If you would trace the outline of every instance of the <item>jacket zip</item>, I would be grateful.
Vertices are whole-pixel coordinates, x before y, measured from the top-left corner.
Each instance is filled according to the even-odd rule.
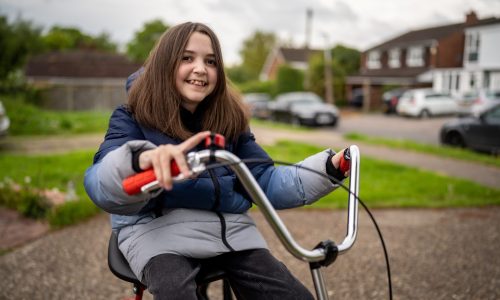
[[[226,236],[226,222],[224,216],[219,212],[218,212],[214,210],[220,206],[220,196],[221,192],[220,188],[220,184],[218,181],[216,176],[213,172],[213,170],[208,170],[209,173],[214,185],[215,198],[214,205],[213,205],[211,210],[215,212],[219,218],[221,226],[221,239],[224,245],[231,251],[235,251],[228,242]]]

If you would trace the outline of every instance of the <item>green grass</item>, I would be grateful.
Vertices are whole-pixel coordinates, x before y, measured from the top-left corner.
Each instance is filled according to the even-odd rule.
[[[56,188],[62,191],[67,191],[68,182],[73,181],[75,188],[75,192],[80,200],[67,202],[49,213],[47,217],[52,226],[57,227],[75,223],[96,214],[99,210],[89,199],[84,191],[83,182],[84,173],[87,167],[91,165],[94,151],[80,151],[55,155],[22,155],[4,154],[0,155],[0,182],[8,178],[18,183],[24,183],[26,177],[32,178],[29,183],[31,187],[39,189],[51,189]]]
[[[500,167],[500,156],[496,157],[488,154],[483,154],[466,149],[454,148],[446,146],[437,146],[419,143],[407,140],[381,138],[377,137],[371,137],[357,133],[349,133],[344,135],[344,138],[353,141],[359,141],[368,144],[386,146],[392,148],[407,150],[439,156],[448,158],[452,158],[467,161],[476,162],[488,165]]]
[[[111,112],[101,111],[66,112],[46,110],[40,108],[30,103],[25,98],[21,93],[17,95],[1,95],[1,99],[4,105],[11,122],[9,130],[9,135],[17,136],[22,135],[39,135],[70,134],[102,132],[106,130]]]
[[[304,126],[299,126],[285,123],[269,121],[267,120],[263,120],[252,118],[250,122],[251,127],[255,126],[260,127],[265,127],[271,129],[295,131],[299,131],[306,132],[313,130],[311,128]]]
[[[421,207],[425,208],[436,207],[451,207],[500,205],[500,190],[491,189],[469,181],[450,177],[431,172],[416,169],[384,161],[361,157],[360,170],[360,198],[370,207]],[[274,160],[297,162],[309,155],[319,152],[323,148],[281,140],[277,145],[264,147]],[[346,207],[347,192],[339,189],[318,202],[313,206],[330,208],[337,207]]]
[[[500,190],[491,189],[471,182],[382,161],[362,157],[360,172],[361,177],[360,196],[369,207],[452,207],[496,205],[500,205]],[[30,184],[33,188],[48,189],[56,188],[65,192],[69,181],[74,182],[76,193],[80,200],[65,203],[49,213],[47,218],[52,226],[57,227],[75,223],[96,214],[99,210],[88,198],[84,190],[83,183],[84,172],[92,163],[93,151],[79,151],[62,154],[52,155],[17,155],[1,153],[0,158],[0,181],[7,177],[17,182],[23,182],[28,175],[31,179]],[[284,161],[297,162],[310,155],[318,152],[323,149],[315,146],[285,141],[281,141],[275,145],[264,147],[274,159]],[[346,206],[347,192],[339,189],[315,204],[313,207],[326,208],[342,208]]]

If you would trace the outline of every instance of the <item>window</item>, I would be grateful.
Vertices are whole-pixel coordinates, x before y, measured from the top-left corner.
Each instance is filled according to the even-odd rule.
[[[372,69],[377,69],[381,67],[380,56],[380,52],[375,50],[374,51],[370,51],[368,54],[367,68]]]
[[[422,46],[412,46],[414,47],[409,47],[407,54],[406,62],[409,67],[419,67],[424,65],[424,57],[423,59],[424,54],[424,50]]]
[[[400,49],[396,48],[389,50],[389,61],[388,63],[390,68],[398,68],[401,66],[400,59]]]
[[[468,62],[477,62],[478,58],[480,41],[479,34],[478,32],[474,33],[470,33],[466,35],[466,43],[465,41],[466,48],[466,58]]]

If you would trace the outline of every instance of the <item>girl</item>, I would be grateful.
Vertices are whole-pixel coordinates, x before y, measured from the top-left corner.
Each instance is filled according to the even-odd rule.
[[[241,299],[312,299],[310,292],[278,261],[269,253],[265,242],[247,212],[251,205],[251,201],[231,170],[227,168],[213,169],[195,178],[173,185],[169,165],[173,159],[185,175],[189,175],[185,157],[186,152],[200,149],[198,145],[211,131],[223,134],[228,142],[226,148],[242,159],[249,158],[270,159],[248,130],[248,119],[239,96],[226,81],[219,41],[211,29],[200,23],[184,23],[171,28],[163,34],[141,71],[131,76],[126,86],[130,88],[127,106],[121,106],[113,112],[105,138],[94,158],[94,163],[85,174],[85,190],[96,204],[111,214],[112,229],[118,231],[119,246],[137,277],[145,284],[156,299],[197,299],[195,278],[202,262],[215,263],[227,272],[233,292]],[[275,167],[270,163],[255,163],[247,165],[276,209],[289,208],[311,203],[333,190],[337,186],[328,180],[295,167]],[[151,167],[164,190],[155,196],[145,194],[130,196],[122,192],[121,183],[124,178]],[[335,155],[330,149],[303,160],[302,165],[331,174],[342,180],[346,174],[339,174],[338,167],[342,151]]]

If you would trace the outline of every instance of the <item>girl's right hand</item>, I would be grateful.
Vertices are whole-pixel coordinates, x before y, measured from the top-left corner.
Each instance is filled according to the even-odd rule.
[[[180,172],[186,177],[190,177],[190,172],[185,157],[187,151],[193,148],[210,135],[210,130],[196,134],[178,145],[166,144],[168,145],[161,145],[154,149],[142,152],[139,157],[139,167],[143,170],[153,168],[157,180],[160,186],[167,190],[172,190],[171,161],[174,160],[179,168]]]

